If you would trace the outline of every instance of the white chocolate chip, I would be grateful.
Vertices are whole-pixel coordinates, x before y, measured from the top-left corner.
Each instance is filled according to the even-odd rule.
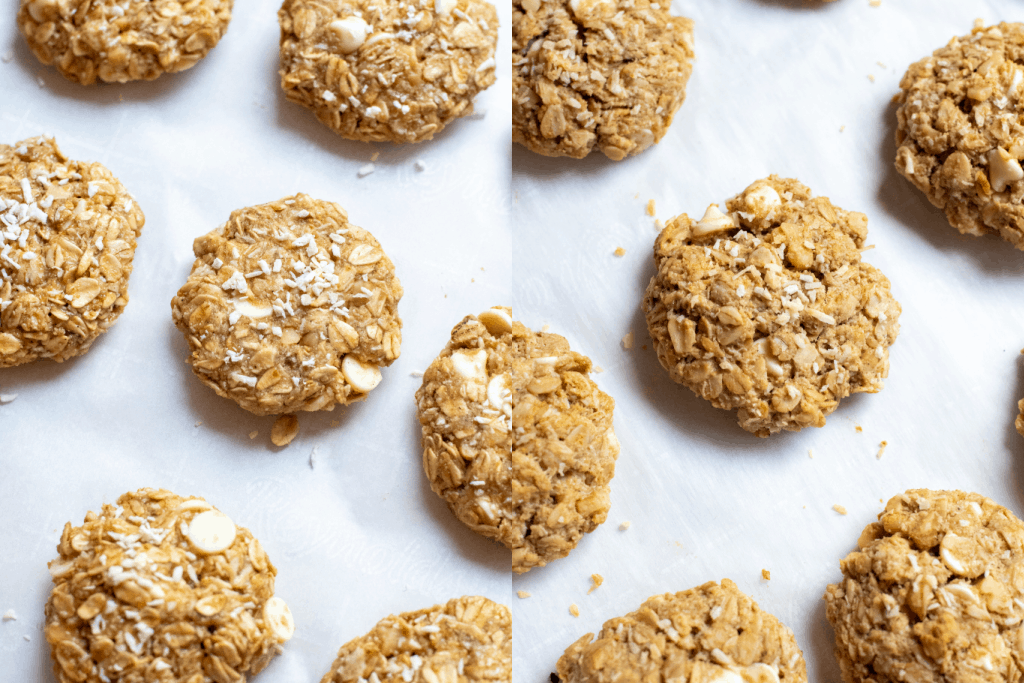
[[[486,328],[490,334],[495,335],[505,334],[512,331],[512,319],[509,313],[501,309],[493,308],[479,314],[478,319]]]
[[[738,673],[727,668],[721,667],[715,667],[716,670],[705,679],[709,683],[744,683],[743,677]]]
[[[287,642],[293,635],[295,628],[291,612],[285,601],[278,597],[273,596],[265,604],[263,610],[263,618],[266,626],[273,634],[279,643]]]
[[[761,185],[745,193],[744,202],[746,207],[749,212],[754,214],[759,219],[763,219],[782,205],[781,197],[775,189],[768,185]]]
[[[940,543],[940,557],[944,565],[956,575],[969,578],[975,578],[985,572],[984,564],[975,558],[977,550],[975,541],[970,538],[962,537],[947,532]]]
[[[487,353],[485,349],[472,350],[474,351],[459,350],[452,353],[451,359],[455,372],[465,379],[482,383],[486,382],[487,378],[486,364],[487,362]]]
[[[509,393],[506,374],[497,375],[490,380],[487,387],[487,399],[489,404],[496,410],[502,410],[504,405],[507,401]]]
[[[349,54],[359,49],[364,43],[369,33],[369,26],[361,17],[350,16],[333,22],[328,26],[337,36],[340,50],[343,54]]]
[[[710,204],[700,221],[693,225],[692,230],[692,236],[697,237],[728,230],[738,227],[736,220],[733,216],[724,213],[720,211],[717,204]]]
[[[194,517],[189,524],[186,536],[192,545],[202,553],[211,554],[220,552],[231,546],[236,536],[236,527],[230,518],[216,510],[208,510]]]
[[[457,0],[435,0],[435,11],[440,16],[447,16],[457,7]]]
[[[742,676],[746,683],[780,683],[780,680],[777,669],[771,665],[763,663],[755,663],[745,667]]]
[[[349,355],[343,359],[341,370],[347,382],[357,391],[361,393],[367,393],[373,389],[380,383],[382,376],[379,368],[375,365],[363,362]]]
[[[1019,162],[1000,146],[997,149],[990,151],[988,155],[990,184],[996,192],[1003,192],[1009,183],[1015,182],[1024,179],[1024,171]]]
[[[263,306],[259,306],[254,304],[247,299],[236,299],[232,302],[235,311],[241,315],[247,316],[252,319],[256,319],[268,317],[273,314],[273,309],[271,305]]]

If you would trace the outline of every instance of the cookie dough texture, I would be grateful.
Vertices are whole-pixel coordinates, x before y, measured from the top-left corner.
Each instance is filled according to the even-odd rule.
[[[668,4],[639,0],[513,0],[513,141],[543,155],[583,158],[596,149],[615,161],[641,152],[663,138],[684,98],[694,56],[692,19],[670,16]]]
[[[997,234],[1020,250],[1024,247],[1024,174],[1020,161],[1024,154],[1024,23],[1001,23],[995,26],[975,28],[969,35],[952,39],[946,46],[911,66],[901,81],[899,97],[896,168],[945,213],[950,224],[965,235]]]
[[[384,4],[365,0],[286,0],[278,13],[281,30],[281,83],[287,98],[312,110],[320,121],[347,139],[370,141],[417,142],[430,139],[454,119],[473,113],[473,98],[495,82],[495,53],[498,23],[495,7],[484,0],[396,0]]]
[[[694,683],[806,683],[806,664],[791,631],[770,614],[762,610],[728,578],[720,583],[710,582],[684,592],[651,597],[635,612],[607,621],[596,637],[588,633],[570,646],[556,664],[561,683],[637,683],[653,681],[687,681]]]
[[[346,212],[339,205],[300,194],[278,201],[234,211],[225,225],[194,241],[195,260],[190,277],[171,302],[174,323],[184,333],[191,352],[188,361],[202,382],[256,415],[326,410],[364,398],[381,381],[380,367],[390,365],[400,354],[401,322],[396,307],[403,292],[392,263],[372,234],[349,223]]]
[[[66,79],[86,85],[100,81],[121,83],[137,80],[152,80],[164,73],[181,71],[192,67],[217,44],[226,31],[231,18],[232,0],[96,0],[86,3],[57,0],[21,0],[17,22],[32,51],[42,63],[55,66]]]
[[[146,218],[123,185],[102,164],[69,160],[52,138],[36,137],[10,145],[0,144],[0,367],[11,367],[46,357],[60,362],[86,352],[97,337],[111,327],[128,303],[128,282],[133,266],[134,250]]]
[[[614,401],[588,377],[592,361],[570,349],[567,341],[559,335],[532,331],[511,318],[509,308],[497,307],[475,316],[468,316],[452,329],[451,341],[424,373],[423,383],[416,395],[422,438],[424,468],[432,488],[466,526],[512,549],[512,571],[522,573],[568,554],[582,537],[605,521],[610,506],[609,485],[620,448],[612,427]]]
[[[1024,600],[1024,526],[1011,512],[980,495],[958,491],[932,491],[911,490],[890,500],[876,522],[867,526],[860,538],[858,548],[841,562],[843,581],[829,586],[825,594],[827,616],[835,631],[837,656],[845,682],[970,682],[1006,683],[1020,680],[1024,662],[1024,629],[1021,625]]]
[[[295,630],[287,605],[273,594],[276,570],[254,536],[200,498],[183,498],[165,490],[142,489],[121,496],[115,505],[105,504],[99,514],[88,512],[82,526],[65,525],[58,548],[59,558],[48,563],[54,586],[45,607],[45,637],[50,644],[55,676],[60,683],[87,683],[161,681],[238,683],[263,669]]]
[[[866,215],[842,210],[823,197],[813,198],[808,188],[794,180],[773,176],[756,182],[728,202],[725,214],[713,204],[699,222],[683,214],[671,220],[656,241],[654,255],[657,272],[649,284],[642,306],[659,360],[673,378],[719,408],[736,410],[740,427],[763,438],[782,430],[797,431],[807,426],[821,427],[842,398],[856,392],[878,392],[888,372],[888,348],[896,339],[901,308],[891,295],[889,281],[880,271],[860,259],[867,233]]]
[[[321,683],[357,683],[376,679],[383,683],[511,683],[511,650],[512,622],[508,608],[483,597],[462,597],[422,610],[390,616],[380,621],[369,633],[344,645]]]

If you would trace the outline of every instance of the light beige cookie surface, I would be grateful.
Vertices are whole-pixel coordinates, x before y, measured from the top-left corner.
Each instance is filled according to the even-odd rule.
[[[605,521],[610,506],[609,485],[620,448],[612,427],[614,401],[588,377],[592,361],[571,349],[563,336],[534,332],[512,319],[508,308],[498,307],[466,318],[453,329],[450,342],[424,373],[423,383],[416,395],[422,438],[424,467],[432,488],[462,522],[481,535],[497,540],[512,550],[512,569],[519,574],[568,554],[586,534]]]
[[[208,0],[181,3],[175,0],[95,0],[86,4],[51,0],[21,0],[17,22],[32,51],[42,63],[55,65],[60,73],[69,80],[88,85],[100,80],[106,82],[124,82],[143,79],[152,80],[165,73],[182,71],[193,66],[217,44],[226,31],[231,18],[232,0]]]
[[[9,146],[0,143],[0,367],[15,366],[45,357],[60,362],[86,352],[97,337],[113,325],[128,303],[128,280],[132,272],[135,247],[146,218],[123,185],[102,164],[70,160],[61,152],[53,138],[35,137]]]
[[[674,378],[717,407],[736,411],[741,428],[763,437],[779,431],[822,425],[841,399],[854,392],[878,392],[888,372],[888,349],[898,335],[900,307],[891,295],[889,280],[860,257],[868,231],[866,215],[837,208],[825,197],[812,198],[809,189],[795,180],[772,177],[757,181],[727,203],[727,214],[712,205],[699,222],[683,214],[671,220],[656,241],[654,254],[657,273],[650,282],[642,305],[659,360]]]
[[[975,29],[969,35],[952,39],[949,44],[911,66],[900,83],[898,118],[896,169],[926,195],[933,205],[944,210],[951,225],[966,235],[998,234],[1019,249],[1024,249],[1024,171],[1020,163],[1024,153],[1024,23],[1001,23],[995,26]]]
[[[456,118],[473,113],[473,97],[495,82],[495,52],[498,24],[496,9],[484,0],[398,0],[383,4],[365,0],[286,0],[279,12],[281,31],[281,84],[288,99],[312,110],[319,120],[345,138],[367,141],[420,142],[431,138]]]
[[[391,364],[400,355],[401,323],[396,307],[403,293],[392,263],[372,234],[349,223],[346,212],[339,205],[300,194],[278,201],[234,211],[225,225],[194,241],[195,260],[190,277],[171,302],[174,323],[185,334],[191,353],[188,360],[198,378],[218,393],[257,415],[326,410],[364,398],[381,380],[380,368]]]
[[[60,683],[105,683],[109,681],[238,682],[263,669],[293,634],[294,626],[288,606],[273,593],[276,570],[254,536],[200,498],[183,498],[165,490],[142,489],[121,496],[115,505],[104,505],[99,514],[88,512],[82,526],[65,525],[58,548],[59,558],[48,563],[54,586],[45,607],[45,637],[50,644],[55,676]]]
[[[1024,525],[1011,512],[979,494],[956,491],[920,490],[910,490],[891,499],[877,521],[866,527],[858,542],[859,549],[841,561],[843,580],[826,588],[826,614],[835,631],[836,653],[845,683],[877,683],[917,681],[957,683],[1006,683],[1022,679],[1022,605],[1024,601]]]
[[[462,597],[434,607],[387,617],[379,622],[370,632],[349,642],[341,648],[328,673],[321,679],[321,683],[354,683],[377,680],[384,683],[511,683],[511,652],[512,622],[508,608],[483,597]]]
[[[662,139],[683,100],[693,58],[693,21],[669,15],[669,5],[645,0],[513,0],[513,141],[543,155],[583,158],[596,149],[615,161],[641,152]]]
[[[687,681],[694,683],[805,683],[807,679],[805,661],[791,631],[772,615],[762,610],[729,579],[723,579],[721,585],[711,582],[684,592],[652,596],[635,612],[607,621],[595,639],[594,634],[587,634],[568,647],[556,666],[561,683],[645,683],[651,681]]]

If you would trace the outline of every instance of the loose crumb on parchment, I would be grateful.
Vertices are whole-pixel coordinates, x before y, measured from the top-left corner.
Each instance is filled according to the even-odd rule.
[[[847,515],[847,509],[843,506],[838,504],[834,504],[833,508],[838,514],[843,515]]]

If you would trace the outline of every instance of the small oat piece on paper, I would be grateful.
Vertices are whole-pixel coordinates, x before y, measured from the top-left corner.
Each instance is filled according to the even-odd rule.
[[[354,683],[377,680],[383,683],[511,683],[511,652],[512,622],[508,608],[483,597],[462,597],[434,607],[387,617],[379,622],[370,632],[342,646],[328,673],[323,676],[320,683]]]
[[[0,367],[10,367],[45,358],[60,362],[85,353],[100,334],[113,325],[128,303],[128,281],[133,269],[134,250],[146,218],[124,186],[101,164],[71,160],[61,152],[53,138],[35,137],[10,145],[0,144]]]
[[[271,440],[273,444],[279,447],[284,447],[291,443],[297,435],[299,430],[299,425],[297,417],[289,414],[279,416],[275,421],[271,430]]]
[[[795,180],[772,176],[755,182],[728,203],[725,213],[712,204],[698,222],[683,214],[671,220],[655,242],[656,275],[651,280],[643,302],[648,328],[660,361],[672,378],[720,409],[736,410],[740,427],[759,436],[825,425],[825,419],[850,393],[880,391],[889,368],[888,348],[898,336],[901,307],[892,296],[886,276],[860,258],[867,232],[867,216],[836,207],[825,197],[812,197],[809,189]]]
[[[274,594],[275,568],[253,535],[201,498],[184,498],[164,490],[142,489],[119,497],[116,505],[104,505],[99,514],[89,511],[82,526],[65,525],[58,548],[59,558],[48,563],[54,586],[45,607],[45,636],[50,645],[56,679],[61,683],[138,680],[211,681],[241,681],[263,669],[293,635],[294,625],[288,606]]]

